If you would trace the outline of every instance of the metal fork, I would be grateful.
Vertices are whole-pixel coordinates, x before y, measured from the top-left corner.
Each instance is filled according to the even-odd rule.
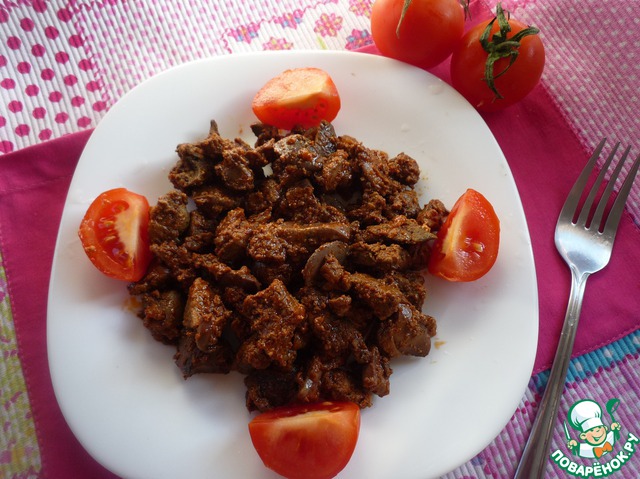
[[[640,164],[640,155],[633,163],[606,217],[605,212],[612,196],[614,187],[629,153],[630,147],[624,151],[603,191],[594,212],[593,205],[620,144],[616,144],[603,166],[579,210],[581,200],[586,192],[589,179],[592,175],[606,139],[602,139],[571,190],[559,216],[555,233],[555,243],[559,252],[570,268],[572,279],[571,290],[564,323],[547,385],[528,440],[513,479],[542,479],[548,461],[552,430],[555,425],[559,403],[564,387],[578,323],[586,282],[589,275],[603,269],[609,262],[616,233],[625,204]]]

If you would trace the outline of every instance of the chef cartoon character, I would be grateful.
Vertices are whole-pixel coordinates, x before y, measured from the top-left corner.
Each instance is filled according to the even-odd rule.
[[[620,437],[620,424],[617,422],[612,422],[609,429],[602,421],[602,409],[598,403],[589,399],[584,399],[573,404],[568,413],[568,419],[571,426],[578,431],[580,431],[579,437],[583,442],[579,442],[571,438],[565,424],[565,432],[568,448],[575,454],[584,458],[594,458],[598,459],[612,451],[616,440]],[[612,414],[608,402],[607,409],[610,415]]]

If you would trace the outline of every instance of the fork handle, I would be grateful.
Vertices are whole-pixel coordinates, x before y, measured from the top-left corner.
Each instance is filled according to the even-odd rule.
[[[581,274],[572,269],[572,279],[570,296],[563,326],[554,360],[546,388],[536,417],[533,423],[531,432],[526,444],[515,474],[514,479],[542,479],[549,459],[549,450],[553,429],[556,425],[558,407],[564,388],[579,319],[586,282],[588,273]]]

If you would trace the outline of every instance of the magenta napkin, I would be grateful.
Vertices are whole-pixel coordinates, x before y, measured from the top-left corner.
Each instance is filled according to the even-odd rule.
[[[87,478],[104,479],[116,477],[94,461],[77,441],[65,422],[56,401],[49,373],[46,344],[46,315],[48,286],[52,259],[60,216],[73,171],[91,131],[84,131],[0,157],[0,248],[6,272],[20,359],[26,383],[42,461],[41,478]]]
[[[73,436],[58,409],[48,372],[46,346],[46,302],[51,263],[57,229],[71,175],[90,133],[85,131],[0,157],[0,249],[4,259],[19,350],[37,430],[43,463],[43,477],[77,477],[110,478],[114,477],[90,458]],[[560,332],[569,291],[569,271],[556,252],[553,242],[553,233],[558,213],[570,188],[589,155],[559,112],[543,86],[539,87],[522,102],[502,112],[484,116],[508,160],[519,189],[530,229],[537,271],[540,303],[540,336],[534,372],[540,372],[550,367]],[[598,348],[639,328],[634,319],[640,309],[640,283],[636,272],[640,263],[640,230],[626,214],[622,220],[611,263],[605,270],[590,279],[574,350],[576,356]],[[444,65],[432,71],[446,80],[448,75]],[[371,47],[364,50],[375,54]]]
[[[570,271],[557,252],[554,243],[554,231],[558,215],[567,195],[592,152],[584,149],[557,110],[545,89],[540,87],[531,96],[507,113],[484,115],[485,120],[493,132],[509,163],[522,199],[532,241],[538,281],[540,315],[539,340],[534,372],[550,369],[564,319],[570,288]],[[603,271],[593,275],[588,281],[573,356],[579,356],[608,344],[638,329],[637,315],[640,308],[640,283],[638,273],[640,265],[640,230],[626,210],[619,227],[611,261]],[[613,147],[614,141],[609,141],[609,147]]]

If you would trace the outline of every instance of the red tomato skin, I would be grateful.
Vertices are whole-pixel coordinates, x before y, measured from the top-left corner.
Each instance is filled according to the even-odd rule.
[[[360,410],[357,404],[349,402],[325,402],[321,403],[293,405],[274,409],[257,416],[248,424],[252,443],[266,467],[289,479],[329,479],[335,477],[348,463],[356,446],[360,423]],[[293,419],[293,423],[286,422]]]
[[[464,12],[458,0],[413,0],[408,8],[399,30],[399,37],[396,33],[397,26],[401,16],[404,0],[376,0],[372,6],[371,19],[371,32],[374,43],[382,54],[389,57],[425,68],[431,68],[441,63],[450,55],[462,36],[464,29]]]
[[[529,94],[539,82],[543,72],[545,63],[545,51],[543,43],[538,34],[525,36],[522,40],[517,59],[505,74],[495,79],[496,88],[504,98],[497,99],[484,80],[485,65],[488,55],[481,45],[479,40],[489,21],[485,21],[471,28],[464,36],[452,53],[450,69],[452,86],[459,92],[478,110],[484,112],[491,112],[498,111],[519,102]],[[511,32],[507,35],[508,39],[528,26],[514,19],[510,19]],[[495,62],[494,69],[495,74],[503,71],[509,63],[509,59],[503,58]],[[498,30],[497,20],[491,28],[492,35]]]
[[[318,68],[307,67],[287,70],[272,78],[258,91],[252,102],[252,110],[261,122],[286,130],[290,130],[297,126],[304,128],[309,128],[317,126],[324,120],[330,122],[336,118],[341,106],[341,99],[337,88],[333,80],[327,72]],[[292,96],[295,100],[287,101]]]
[[[500,239],[500,222],[490,202],[481,193],[469,188],[455,203],[439,232],[433,246],[427,270],[432,274],[452,282],[465,282],[474,281],[485,275],[494,265],[498,255]]]
[[[88,257],[97,269],[107,276],[116,279],[130,282],[140,280],[144,275],[153,256],[149,249],[148,229],[149,225],[149,204],[145,197],[129,191],[124,188],[116,188],[102,193],[90,205],[81,223],[78,233],[83,247]],[[127,253],[123,244],[119,237],[116,227],[112,225],[116,216],[130,209],[130,220],[135,222],[134,228],[137,232],[134,245],[130,245],[135,251]],[[110,227],[106,227],[105,219],[109,220]]]

